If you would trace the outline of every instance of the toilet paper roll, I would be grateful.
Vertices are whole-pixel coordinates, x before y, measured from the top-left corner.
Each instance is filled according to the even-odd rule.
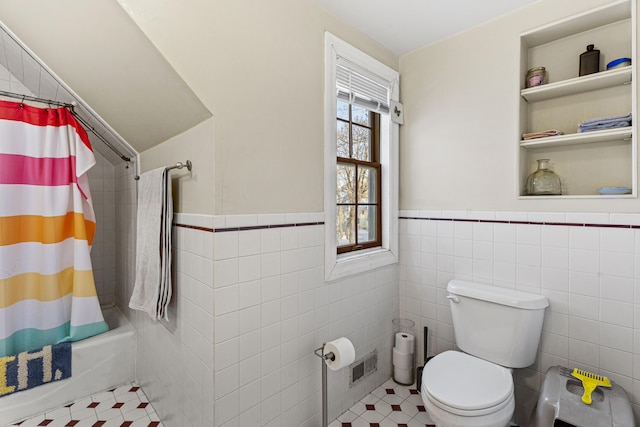
[[[395,337],[395,348],[397,348],[399,352],[404,353],[409,353],[414,354],[414,347],[415,339],[413,335],[402,332],[398,332]]]
[[[405,369],[411,369],[413,366],[414,355],[410,353],[404,353],[400,352],[397,348],[393,348],[393,364],[394,368]]]
[[[405,385],[409,385],[413,383],[413,369],[402,369],[394,368],[393,375],[394,382]]]
[[[331,370],[338,370],[352,363],[355,359],[355,349],[350,340],[344,337],[326,343],[323,348],[323,356],[333,352],[334,358],[333,360],[325,359],[325,362]]]

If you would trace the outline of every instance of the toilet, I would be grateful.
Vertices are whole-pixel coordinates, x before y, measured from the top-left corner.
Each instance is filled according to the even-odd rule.
[[[515,411],[514,387],[512,373],[512,368],[522,368],[532,365],[535,361],[541,334],[545,309],[549,304],[545,296],[459,280],[452,280],[447,287],[456,343],[460,351],[446,351],[435,356],[423,367],[421,397],[427,411],[437,427],[508,427]]]

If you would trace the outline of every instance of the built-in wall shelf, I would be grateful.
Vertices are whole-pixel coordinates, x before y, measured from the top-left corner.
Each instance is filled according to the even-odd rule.
[[[620,128],[563,135],[521,141],[520,146],[529,149],[566,146],[572,145],[585,144],[613,141],[631,141],[632,137],[632,127]]]
[[[521,200],[531,200],[538,199],[536,200],[547,199],[571,199],[575,200],[586,199],[634,199],[637,197],[633,194],[613,195],[602,195],[598,194],[582,195],[566,195],[562,195],[552,196],[553,195],[545,196],[519,196],[518,199]]]
[[[590,10],[543,26],[526,32],[521,35],[521,40],[529,47],[539,46],[596,28],[627,19],[631,16],[631,3],[627,0],[619,0],[619,1]]]
[[[519,113],[517,148],[517,198],[529,200],[598,199],[632,199],[638,197],[638,156],[636,122],[637,114],[636,0],[617,0],[604,5],[551,22],[520,34],[519,83],[518,97]],[[548,167],[560,177],[563,194],[555,196],[528,196],[527,179],[538,168],[538,160],[547,159]],[[631,126],[578,133],[579,124],[588,121],[625,115],[632,114]],[[590,44],[600,51],[598,72],[579,77],[580,56]],[[526,88],[528,70],[545,67],[547,84]],[[631,187],[631,194],[600,195],[597,191],[598,187]],[[522,135],[556,130],[562,135],[526,140],[522,139]],[[631,65],[609,70],[605,69],[608,63],[619,58],[631,58]]]
[[[528,102],[534,102],[570,95],[631,83],[632,77],[632,66],[625,67],[596,73],[580,77],[521,90],[521,96]]]

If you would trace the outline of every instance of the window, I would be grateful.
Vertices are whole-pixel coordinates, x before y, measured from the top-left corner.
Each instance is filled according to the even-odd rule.
[[[398,125],[392,122],[389,113],[389,104],[398,100],[399,76],[397,72],[327,32],[326,37],[325,116],[325,279],[330,280],[397,262],[398,224]]]
[[[341,253],[381,246],[380,182],[381,172],[381,165],[379,161],[379,125],[380,115],[362,107],[338,99],[337,104],[337,131],[336,206],[336,227],[337,253]]]

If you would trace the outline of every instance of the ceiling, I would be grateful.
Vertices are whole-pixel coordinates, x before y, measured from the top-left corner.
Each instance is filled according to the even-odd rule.
[[[319,5],[342,20],[361,31],[397,55],[400,56],[476,26],[532,3],[538,0],[400,0],[396,1],[382,0],[313,0]]]
[[[129,144],[139,153],[157,145],[189,129],[213,115],[118,3],[111,0],[98,0],[83,2],[75,0],[58,0],[54,2],[8,0],[0,2],[0,15],[3,23],[16,37],[0,32],[7,56],[0,54],[0,65],[4,66],[35,96],[69,103],[74,98],[81,100],[80,105],[91,108],[103,123],[107,123]],[[120,145],[114,131],[100,133],[114,145]],[[64,82],[74,91],[59,91],[57,82]],[[84,108],[80,115],[88,120],[90,109]]]

